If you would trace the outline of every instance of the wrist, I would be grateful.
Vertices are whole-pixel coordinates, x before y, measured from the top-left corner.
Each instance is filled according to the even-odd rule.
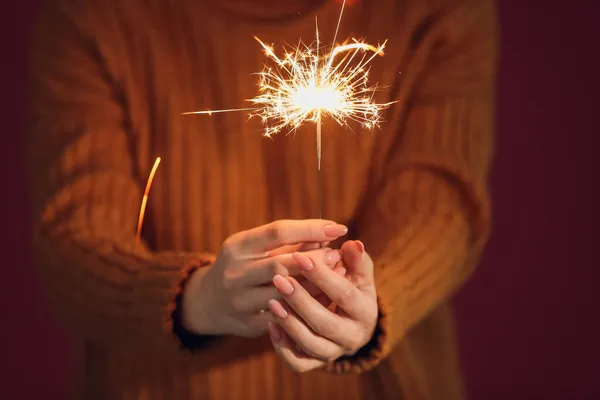
[[[186,284],[183,288],[181,308],[181,322],[184,328],[191,333],[198,335],[203,335],[210,334],[208,327],[212,325],[210,316],[208,312],[209,308],[206,303],[206,296],[203,296],[207,289],[203,283],[207,274],[210,269],[210,265],[202,268],[198,268],[190,275]]]

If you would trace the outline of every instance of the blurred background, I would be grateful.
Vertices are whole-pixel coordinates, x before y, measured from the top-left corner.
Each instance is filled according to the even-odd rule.
[[[470,399],[600,399],[600,259],[599,255],[600,157],[598,116],[600,112],[600,2],[596,0],[557,1],[553,0],[498,0],[502,28],[497,127],[497,156],[493,176],[495,229],[483,261],[474,277],[456,298],[461,346]],[[26,193],[23,166],[24,86],[26,46],[36,2],[30,0],[6,1],[0,16],[0,80],[0,131],[3,136],[0,175],[5,194],[1,196],[0,289],[0,399],[64,399],[68,390],[67,338],[54,321],[36,282],[27,241]]]

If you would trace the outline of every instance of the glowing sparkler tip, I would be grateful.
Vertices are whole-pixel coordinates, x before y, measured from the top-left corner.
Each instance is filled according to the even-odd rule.
[[[329,110],[333,111],[343,106],[344,99],[342,93],[330,87],[313,87],[310,86],[306,87],[298,87],[291,96],[291,101],[298,107],[309,110],[316,109]]]
[[[266,57],[271,61],[259,74],[259,87],[257,96],[249,100],[254,106],[246,109],[251,111],[249,117],[258,116],[265,127],[264,137],[270,137],[285,129],[296,130],[306,121],[314,122],[321,121],[321,117],[329,117],[342,125],[347,125],[352,120],[369,129],[378,126],[381,121],[380,112],[393,103],[378,104],[373,100],[378,87],[368,85],[369,63],[377,56],[382,56],[387,41],[375,46],[353,38],[340,45],[335,44],[344,8],[343,4],[331,48],[328,52],[321,50],[318,26],[316,23],[316,41],[311,45],[306,45],[301,40],[295,48],[286,50],[280,59],[272,48],[255,35],[254,38],[264,50]],[[199,111],[185,114],[208,114],[245,110],[243,109]]]
[[[271,136],[285,129],[295,130],[305,121],[318,122],[322,116],[329,116],[344,126],[352,120],[360,123],[363,127],[370,128],[377,126],[380,120],[380,113],[389,104],[378,104],[373,101],[374,95],[379,88],[368,86],[368,65],[375,56],[382,55],[385,43],[377,47],[354,39],[350,43],[334,46],[329,53],[320,54],[318,33],[316,43],[308,47],[301,43],[295,48],[293,53],[285,52],[283,58],[277,57],[271,48],[267,46],[259,39],[255,38],[264,48],[273,65],[264,67],[260,75],[259,95],[250,100],[257,106],[254,115],[260,116],[262,123],[269,126],[266,130],[266,136]]]

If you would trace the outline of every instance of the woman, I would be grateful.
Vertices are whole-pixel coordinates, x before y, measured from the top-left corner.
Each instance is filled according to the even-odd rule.
[[[397,102],[386,111],[380,131],[355,133],[324,120],[323,165],[324,213],[328,221],[306,219],[316,215],[314,128],[307,124],[294,135],[262,139],[260,122],[238,113],[191,117],[180,113],[200,109],[241,108],[256,92],[255,71],[260,71],[265,56],[252,37],[257,36],[267,43],[295,43],[314,39],[316,14],[321,38],[333,38],[341,4],[317,0],[279,1],[113,0],[50,0],[44,5],[35,31],[32,58],[31,173],[35,218],[35,249],[39,270],[61,316],[74,329],[77,375],[74,397],[122,399],[323,399],[458,399],[463,397],[448,298],[471,273],[489,231],[489,202],[485,183],[490,161],[493,86],[495,71],[495,19],[491,0],[466,0],[357,2],[346,7],[337,38],[362,37],[373,43],[389,40],[385,57],[374,61],[369,80],[384,87],[376,96],[377,102]],[[152,187],[141,245],[136,245],[135,226],[143,185],[156,155],[165,160]],[[316,244],[344,238],[350,228],[341,250],[318,249]],[[334,300],[338,308],[325,308]]]

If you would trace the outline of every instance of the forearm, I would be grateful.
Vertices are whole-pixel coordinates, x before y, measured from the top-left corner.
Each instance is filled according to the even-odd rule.
[[[34,215],[34,252],[43,283],[60,314],[78,335],[111,346],[159,346],[174,338],[169,332],[169,306],[173,299],[183,268],[191,263],[197,263],[210,259],[211,255],[199,254],[151,252],[142,240],[138,245],[135,235],[135,225],[141,191],[139,185],[117,164],[99,167],[92,164],[102,145],[96,147],[87,146],[84,156],[90,165],[84,174],[77,175],[76,163],[66,161],[85,158],[77,153],[78,158],[67,158],[68,152],[61,156],[65,162],[53,164],[51,170],[59,171],[50,177],[34,172],[46,169],[32,168]],[[118,141],[112,140],[113,148],[118,149]],[[128,160],[124,157],[117,160]]]
[[[201,254],[137,252],[133,249],[120,246],[118,243],[98,240],[90,241],[74,235],[57,237],[37,235],[35,242],[36,262],[45,286],[59,313],[76,333],[88,339],[112,346],[153,346],[176,345],[176,339],[170,330],[171,307],[184,266],[199,263],[211,256]]]

